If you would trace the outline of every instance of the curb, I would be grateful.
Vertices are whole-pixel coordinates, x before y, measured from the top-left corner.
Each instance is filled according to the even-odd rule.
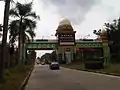
[[[101,74],[109,75],[116,76],[120,77],[120,74],[116,73],[111,73],[99,71],[96,71],[84,69],[78,69],[68,68],[71,69],[76,70],[89,72]],[[69,67],[64,67],[64,66],[62,67],[67,68]]]
[[[35,67],[32,67],[27,76],[22,83],[19,90],[24,90],[27,83],[32,72],[34,68]]]
[[[111,75],[120,77],[120,74],[115,73],[111,73],[98,71],[87,70],[85,69],[86,70],[76,69],[77,70],[90,72],[95,73],[103,74],[107,75]]]
[[[116,76],[120,76],[120,74],[114,73],[110,73],[106,72],[96,71],[84,70],[85,71],[96,73],[98,73],[103,74]]]

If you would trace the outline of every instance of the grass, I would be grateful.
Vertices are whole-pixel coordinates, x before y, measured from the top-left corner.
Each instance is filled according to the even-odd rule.
[[[72,69],[80,70],[84,70],[85,68],[84,69],[84,64],[77,62],[76,63],[66,64],[68,65],[63,65],[61,66],[66,67]]]
[[[1,86],[0,84],[0,90],[19,90],[21,85],[29,71],[30,71],[32,67],[30,66],[24,66],[22,67],[17,67],[5,70],[4,75],[4,79],[5,77],[4,82]]]
[[[98,71],[102,72],[115,75],[119,75],[120,77],[120,71],[119,67],[120,69],[120,64],[110,64],[110,66],[106,68],[100,70]]]
[[[120,76],[120,64],[110,64],[109,67],[105,67],[104,69],[98,69],[94,70],[90,69],[85,69],[84,64],[82,63],[75,63],[67,65],[62,65],[62,66],[67,68],[79,70],[86,71],[94,72],[99,73],[107,74]]]

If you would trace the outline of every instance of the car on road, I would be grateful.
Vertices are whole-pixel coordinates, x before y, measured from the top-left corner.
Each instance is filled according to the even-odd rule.
[[[45,62],[41,62],[41,65],[45,65]]]
[[[60,69],[60,66],[58,62],[52,62],[49,64],[49,68],[52,70]]]
[[[40,61],[38,60],[37,59],[36,64],[40,64]]]

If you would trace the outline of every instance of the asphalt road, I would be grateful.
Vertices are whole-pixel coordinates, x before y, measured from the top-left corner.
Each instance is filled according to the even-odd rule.
[[[28,85],[26,85],[26,90],[120,90],[120,77],[113,76],[100,74],[96,74],[94,73],[81,71],[73,70],[65,68],[60,67],[62,68],[59,70],[49,70],[48,66],[44,65],[43,66],[37,65],[33,71],[33,72],[28,82]]]

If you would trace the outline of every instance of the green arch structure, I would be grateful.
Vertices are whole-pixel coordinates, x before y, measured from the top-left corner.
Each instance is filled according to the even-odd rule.
[[[27,59],[26,58],[26,54],[27,50],[56,50],[59,52],[57,53],[62,53],[63,50],[59,50],[57,49],[61,47],[61,45],[59,45],[57,40],[44,40],[46,41],[42,40],[38,40],[40,41],[35,40],[34,41],[28,42],[27,41],[24,45],[24,53],[23,57],[24,59],[24,63]],[[108,65],[110,61],[110,54],[108,44],[107,42],[97,41],[84,41],[76,40],[75,44],[76,45],[72,46],[74,50],[70,50],[72,51],[72,53],[76,52],[76,48],[84,48],[82,49],[89,48],[102,48],[103,50],[104,64],[104,65]]]

